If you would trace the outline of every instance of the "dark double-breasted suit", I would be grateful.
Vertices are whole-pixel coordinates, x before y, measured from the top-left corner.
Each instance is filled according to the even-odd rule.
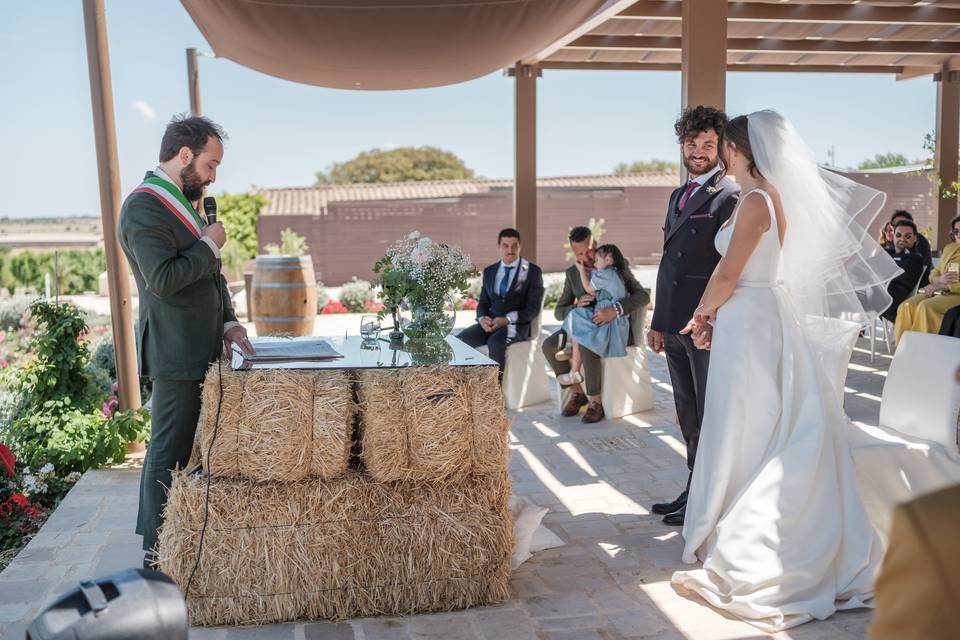
[[[681,211],[679,204],[685,191],[685,185],[676,189],[670,197],[664,232],[664,249],[658,273],[655,306],[651,328],[664,334],[664,348],[669,369],[679,423],[686,442],[688,467],[693,470],[703,413],[709,356],[709,351],[697,349],[689,335],[679,334],[693,316],[711,275],[721,258],[714,245],[714,239],[721,226],[730,218],[737,204],[740,190],[736,183],[719,171],[694,192]]]

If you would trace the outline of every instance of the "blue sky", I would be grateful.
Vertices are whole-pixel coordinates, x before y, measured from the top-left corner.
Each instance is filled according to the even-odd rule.
[[[394,92],[351,92],[294,84],[249,70],[224,59],[200,59],[203,112],[224,126],[230,137],[214,193],[243,191],[252,186],[299,186],[312,184],[314,172],[369,148],[429,144],[453,151],[482,177],[509,177],[512,173],[512,82],[499,73],[445,88]],[[5,0],[5,18],[0,24],[0,123],[0,168],[5,186],[0,216],[99,215],[99,201],[82,9],[80,0]],[[677,156],[672,126],[680,107],[680,73],[648,72],[546,71],[539,81],[538,175],[547,176],[609,173],[618,162]],[[729,73],[727,111],[733,115],[764,108],[776,108],[792,119],[822,162],[833,144],[838,166],[851,166],[878,153],[899,152],[911,158],[923,156],[922,137],[934,127],[936,86],[928,77],[898,83],[890,76]],[[105,0],[123,191],[135,188],[144,171],[154,167],[163,127],[172,114],[189,110],[184,51],[188,46],[211,51],[179,2],[172,0]]]

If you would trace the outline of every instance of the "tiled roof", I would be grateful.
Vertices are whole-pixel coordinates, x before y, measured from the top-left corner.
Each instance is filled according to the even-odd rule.
[[[481,194],[512,189],[513,180],[509,179],[475,180],[460,180],[338,185],[280,188],[255,188],[256,192],[266,196],[269,202],[261,215],[325,215],[329,203],[346,202],[411,200],[450,198]],[[537,184],[539,189],[611,189],[631,187],[676,187],[679,183],[679,175],[674,172],[619,175],[582,176],[545,178],[538,179]]]

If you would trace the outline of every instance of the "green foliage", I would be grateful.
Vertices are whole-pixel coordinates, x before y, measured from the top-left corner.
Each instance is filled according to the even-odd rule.
[[[660,172],[672,172],[679,171],[680,166],[679,162],[656,159],[646,161],[636,161],[628,164],[623,162],[616,165],[614,172],[617,175],[625,175],[641,173]]]
[[[441,180],[472,179],[476,176],[460,158],[453,153],[429,146],[421,147],[403,147],[391,150],[374,149],[362,152],[353,159],[345,162],[332,164],[326,172],[317,172],[317,184],[387,183],[394,182]]]
[[[288,227],[281,232],[281,241],[279,245],[271,243],[265,246],[267,253],[271,255],[300,256],[306,255],[309,250],[309,248],[304,237],[299,235]]]
[[[62,471],[81,471],[123,461],[128,441],[144,441],[149,434],[149,411],[142,409],[115,413],[109,418],[100,411],[83,411],[73,406],[69,398],[47,402],[42,411],[25,416],[14,423],[10,435],[19,459],[31,464],[48,461]]]
[[[320,313],[330,300],[330,296],[329,292],[322,282],[318,281],[316,290],[317,294],[317,312]]]
[[[257,222],[260,212],[269,202],[267,198],[260,194],[243,193],[239,194],[222,194],[217,197],[218,211],[218,220],[224,224],[229,241],[223,249],[234,252],[239,259],[246,260],[256,257],[258,251]],[[227,265],[227,258],[225,254],[222,259]]]
[[[900,167],[912,164],[904,154],[889,152],[882,154],[877,154],[872,158],[859,163],[858,170],[864,170],[895,167]]]
[[[931,132],[924,135],[923,149],[930,155],[923,162],[924,166],[931,170],[931,179],[936,185],[937,190],[942,198],[949,198],[956,197],[960,191],[960,181],[956,181],[951,183],[944,183],[939,173],[934,170],[935,164],[934,159],[936,152],[936,134]],[[923,235],[927,235],[925,230]],[[932,235],[932,228],[930,232]]]
[[[90,356],[87,342],[79,338],[87,329],[84,313],[75,305],[67,303],[58,305],[46,300],[36,300],[30,306],[30,313],[37,323],[37,327],[30,339],[30,349],[36,353],[36,358],[16,372],[16,387],[24,402],[24,408],[28,413],[42,412],[49,407],[48,402],[71,399],[74,407],[85,411],[96,407],[99,399],[94,386],[85,368]]]
[[[244,249],[240,244],[229,241],[221,250],[221,260],[228,283],[242,279],[244,267],[246,263],[250,258]]]
[[[352,281],[343,285],[339,297],[339,301],[347,308],[350,313],[361,313],[365,312],[367,303],[375,301],[376,297],[370,282],[363,280],[358,280],[355,276]]]
[[[563,291],[564,285],[564,279],[560,278],[548,283],[545,287],[544,300],[544,309],[555,309]]]
[[[598,247],[601,243],[602,245],[601,239],[605,232],[605,219],[602,218],[598,220],[594,218],[590,218],[586,226],[590,228],[593,239]],[[574,259],[574,254],[570,245],[569,240],[564,242],[564,247],[566,251],[565,256],[565,260],[569,261]],[[569,231],[573,229],[571,226],[568,230],[568,238],[569,236]]]
[[[0,286],[12,293],[18,288],[28,288],[39,291],[44,288],[46,274],[50,272],[52,288],[54,284],[54,275],[61,294],[68,295],[98,290],[98,276],[106,270],[105,250],[98,248],[89,250],[71,250],[55,252],[23,252],[15,254],[0,254]]]

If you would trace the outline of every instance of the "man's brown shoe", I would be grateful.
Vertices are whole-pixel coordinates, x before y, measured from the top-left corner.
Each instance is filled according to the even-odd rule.
[[[590,402],[585,413],[581,419],[582,423],[596,423],[604,419],[605,416],[601,402]]]
[[[586,395],[576,392],[572,392],[566,404],[562,407],[561,416],[566,417],[571,417],[577,415],[582,407],[588,404],[588,399]]]

